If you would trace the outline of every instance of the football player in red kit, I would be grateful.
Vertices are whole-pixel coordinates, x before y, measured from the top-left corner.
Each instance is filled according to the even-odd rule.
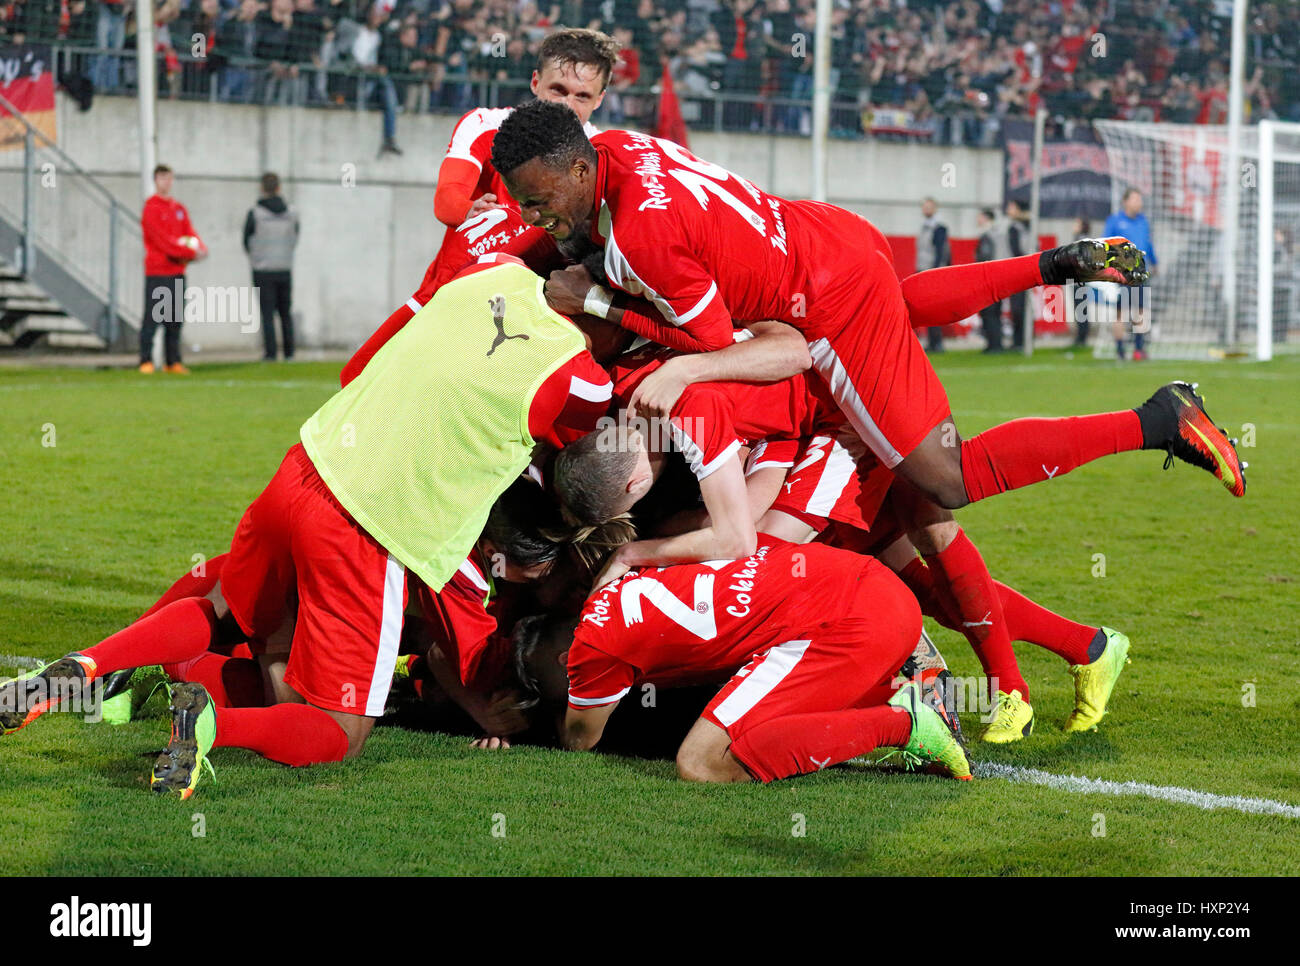
[[[989,496],[1055,477],[1101,456],[1130,450],[1158,449],[1212,472],[1236,496],[1244,495],[1243,467],[1231,442],[1210,421],[1192,385],[1168,383],[1137,409],[1061,419],[1020,419],[964,440],[957,436],[946,395],[916,338],[885,236],[860,216],[824,203],[782,199],[668,141],[617,130],[589,139],[572,113],[541,101],[518,108],[504,121],[493,143],[493,160],[528,224],[540,226],[558,240],[588,239],[603,248],[606,276],[620,292],[649,299],[659,314],[645,314],[568,271],[553,277],[547,295],[556,310],[598,315],[676,349],[711,350],[730,344],[736,320],[770,319],[787,322],[805,335],[815,368],[858,436],[885,465],[941,506],[952,509]],[[1127,242],[1090,240],[1012,261],[1013,291],[1036,285],[1104,279],[1133,283],[1146,274],[1139,252]]]
[[[53,706],[52,695],[81,689],[122,668],[179,662],[200,654],[232,629],[244,639],[265,639],[296,616],[285,681],[307,703],[218,709],[201,685],[173,688],[173,742],[154,767],[153,789],[192,795],[211,747],[244,747],[284,763],[302,765],[357,756],[384,707],[401,638],[408,568],[440,590],[478,538],[493,501],[526,466],[535,442],[559,444],[568,409],[589,413],[592,396],[607,400],[612,387],[571,326],[541,304],[541,280],[518,264],[471,266],[389,344],[359,378],[324,404],[308,421],[268,486],[243,515],[220,577],[229,614],[220,615],[206,598],[183,597],[93,647],[0,686],[0,729],[16,732]],[[533,332],[507,359],[494,354],[507,316],[515,338]],[[461,345],[446,344],[439,322],[447,311],[456,314]],[[432,339],[447,351],[439,366],[427,361]],[[453,388],[446,380],[452,366],[459,374]],[[457,486],[472,475],[478,484]]]
[[[924,704],[915,680],[896,690],[896,673],[915,648],[922,627],[916,601],[880,562],[821,545],[798,546],[764,536],[749,558],[634,571],[596,590],[577,621],[524,624],[515,635],[520,677],[544,698],[568,697],[560,739],[569,750],[586,750],[598,745],[613,709],[635,686],[669,686],[725,682],[684,740],[676,756],[681,778],[703,782],[771,781],[816,771],[886,746],[902,749],[905,762],[933,766],[954,778],[971,778],[969,761],[939,705]]]
[[[687,524],[619,547],[607,562],[598,583],[636,567],[727,557],[717,537],[734,530],[737,517],[751,529],[797,543],[809,541],[833,522],[870,535],[870,550],[854,535],[848,547],[878,556],[906,579],[929,614],[966,636],[981,661],[997,709],[983,740],[1006,743],[1029,735],[1034,721],[1028,686],[1019,670],[1011,640],[1029,640],[1065,658],[1076,678],[1076,707],[1066,729],[1085,730],[1099,721],[1127,654],[1127,638],[1117,632],[1065,620],[992,579],[978,550],[951,516],[896,480],[844,425],[844,419],[816,380],[799,375],[774,383],[721,381],[686,385],[672,406],[666,432],[657,434],[622,411],[617,420],[557,454],[552,469],[553,486],[569,517],[590,525],[629,511],[659,478],[668,442],[681,452],[699,481],[704,510]],[[611,367],[616,405],[627,406],[645,380],[677,359],[712,359],[721,352],[679,358],[662,346],[650,346],[618,358]],[[743,473],[737,451],[759,445]],[[903,508],[900,516],[893,506],[879,519],[887,494]],[[745,496],[734,494],[722,480],[732,475]],[[773,341],[767,359],[779,364],[778,342]],[[1003,602],[1014,608],[1014,622],[1003,613]]]
[[[386,320],[344,370],[344,384],[386,340],[428,302],[434,292],[467,264],[486,254],[503,251],[521,258],[541,274],[564,263],[549,235],[524,223],[514,200],[508,194],[490,160],[495,133],[513,108],[477,108],[459,119],[439,170],[434,200],[435,216],[446,228],[443,240],[417,291]],[[565,105],[579,117],[589,136],[599,132],[588,120],[601,103],[618,55],[618,44],[600,31],[565,27],[551,33],[542,41],[531,83],[532,94],[539,99]]]

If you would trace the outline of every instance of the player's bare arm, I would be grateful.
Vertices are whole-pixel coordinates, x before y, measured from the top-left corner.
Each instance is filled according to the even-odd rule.
[[[593,749],[601,738],[609,718],[619,703],[615,702],[611,704],[592,708],[580,709],[569,707],[566,711],[560,736],[562,745],[566,750],[584,751]]]
[[[638,566],[665,566],[716,559],[738,559],[753,553],[757,544],[757,536],[739,456],[733,453],[718,469],[700,481],[700,488],[709,516],[709,525],[702,529],[665,538],[635,541],[617,549],[596,580],[596,586],[600,586]]]
[[[777,321],[762,321],[746,326],[753,336],[714,352],[683,354],[670,359],[642,380],[631,397],[630,408],[644,416],[667,418],[686,387],[698,383],[727,381],[776,382],[806,371],[812,364],[806,341],[795,328]]]

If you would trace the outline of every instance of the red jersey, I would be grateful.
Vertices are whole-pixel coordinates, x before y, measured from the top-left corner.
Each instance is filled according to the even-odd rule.
[[[668,686],[711,683],[728,677],[760,651],[820,625],[833,622],[855,598],[855,586],[863,569],[877,564],[869,558],[817,544],[794,545],[760,533],[757,551],[746,559],[633,570],[596,591],[586,603],[568,653],[569,707],[581,709],[614,704],[639,682]]]
[[[498,634],[500,601],[490,580],[479,562],[475,550],[440,592],[434,592],[414,575],[408,575],[411,599],[419,605],[433,638],[446,658],[457,670],[461,683],[470,690],[487,693],[506,682],[512,655],[509,635]]]
[[[727,382],[699,383],[686,387],[671,411],[669,423],[673,446],[686,457],[698,481],[704,479],[742,446],[753,446],[763,440],[796,440],[841,423],[843,419],[817,380],[807,380],[802,374],[773,383]],[[626,408],[638,384],[676,353],[662,346],[652,345],[617,358],[610,368],[614,396],[620,407]],[[793,461],[771,459],[760,464],[751,459],[750,471],[765,465],[792,465]]]
[[[675,143],[628,131],[608,131],[592,139],[598,155],[592,239],[605,248],[605,270],[611,284],[629,294],[650,299],[668,323],[694,337],[702,349],[718,349],[731,343],[734,320],[752,321],[770,319],[787,322],[813,339],[837,331],[853,320],[838,317],[834,310],[839,290],[862,286],[869,263],[856,253],[870,230],[869,222],[845,210],[812,201],[791,201],[763,192],[747,180],[695,156]]]
[[[181,243],[179,239],[185,236],[198,237],[184,205],[175,199],[154,194],[146,200],[140,217],[145,253],[145,275],[150,276],[174,276],[184,274],[188,263],[197,255],[197,250]]]

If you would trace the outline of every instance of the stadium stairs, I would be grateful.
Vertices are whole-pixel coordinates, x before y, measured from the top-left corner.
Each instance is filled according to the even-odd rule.
[[[139,215],[119,203],[110,190],[80,166],[14,109],[4,119],[10,144],[17,140],[18,149],[6,151],[0,164],[0,350],[103,350],[129,347],[138,332],[140,285],[138,275],[140,242]],[[0,109],[12,106],[0,96]]]

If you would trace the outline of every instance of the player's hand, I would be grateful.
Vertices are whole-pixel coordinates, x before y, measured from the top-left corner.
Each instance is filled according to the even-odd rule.
[[[619,548],[610,557],[594,581],[592,589],[593,592],[606,584],[623,576],[631,569],[631,564],[626,563],[622,553],[623,548]]]
[[[505,750],[511,747],[509,742],[506,738],[494,736],[484,736],[471,742],[471,747],[483,750]]]
[[[466,220],[486,211],[506,207],[498,203],[494,193],[486,193],[473,201],[467,214]]]
[[[555,311],[561,314],[570,316],[583,313],[587,292],[595,282],[585,268],[579,264],[553,271],[544,287],[544,292],[548,305]]]
[[[527,715],[517,706],[521,696],[513,690],[500,690],[492,694],[484,711],[478,718],[478,722],[489,734],[502,736],[517,733],[526,729],[528,725]]]
[[[678,356],[670,359],[640,382],[630,400],[630,407],[637,414],[649,419],[668,419],[672,410],[691,381],[688,371],[689,357]]]

